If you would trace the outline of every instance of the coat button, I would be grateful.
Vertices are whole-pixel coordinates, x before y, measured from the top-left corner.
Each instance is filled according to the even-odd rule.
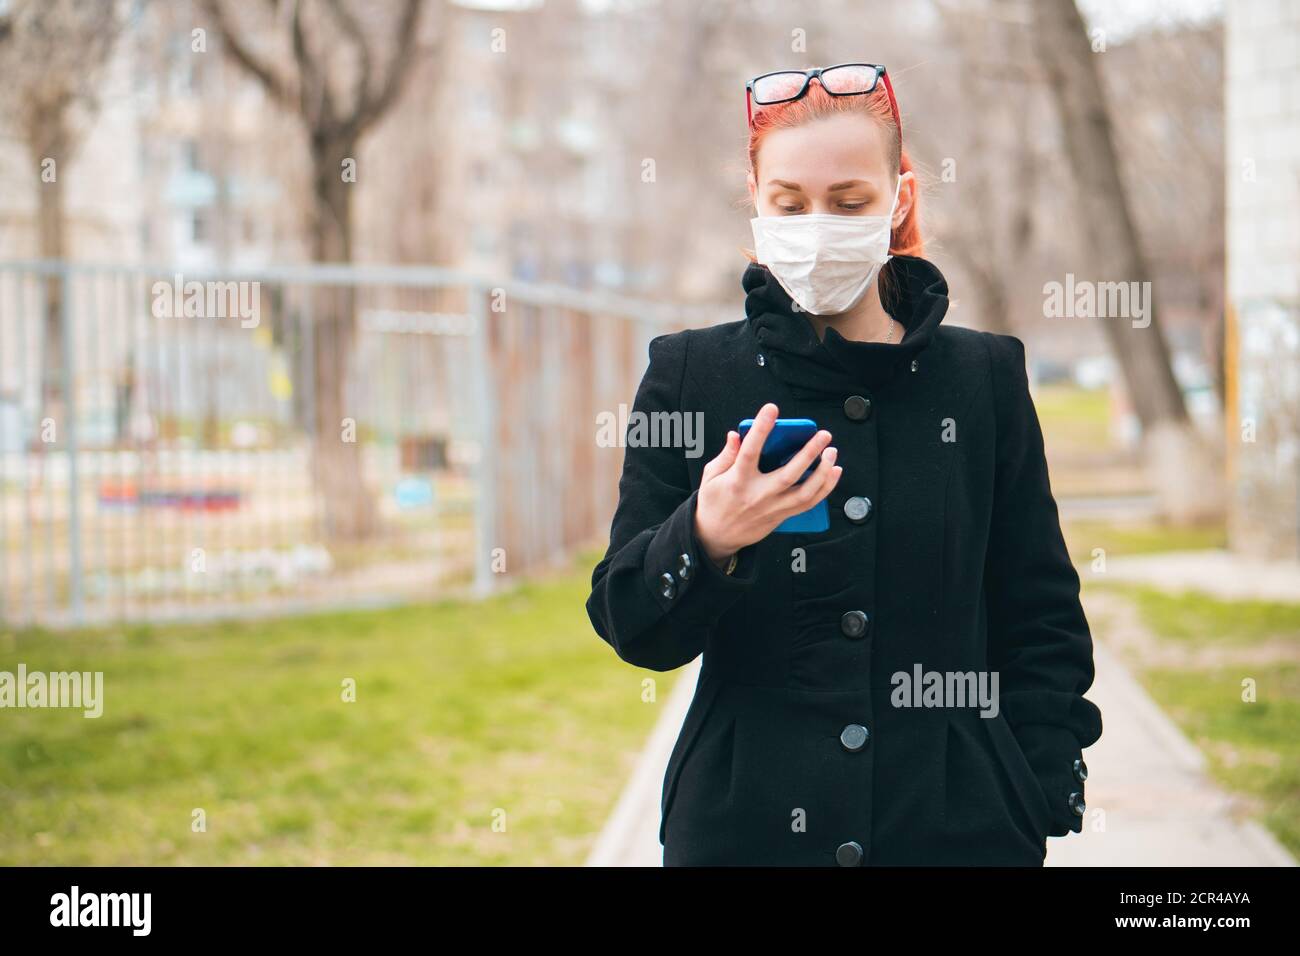
[[[869,619],[866,613],[860,610],[852,610],[842,615],[840,627],[843,634],[850,638],[860,638],[866,634],[869,624]]]
[[[843,729],[840,736],[841,745],[847,750],[853,752],[860,751],[867,743],[869,736],[868,728],[859,724],[850,724]]]
[[[853,395],[846,399],[843,404],[844,415],[852,421],[863,421],[870,417],[872,407],[870,399],[859,395]]]
[[[675,596],[676,590],[676,583],[672,574],[666,572],[660,576],[661,592],[664,598],[671,599]]]
[[[835,855],[837,864],[844,867],[859,866],[863,858],[863,850],[860,844],[854,841],[850,841],[840,845],[837,849]]]
[[[683,581],[689,580],[692,572],[692,561],[689,553],[683,553],[679,556],[677,573],[679,578]]]
[[[1074,792],[1070,794],[1068,802],[1070,808],[1075,815],[1080,817],[1084,816],[1086,809],[1086,805],[1082,794],[1078,792]]]
[[[761,367],[765,366],[766,362],[765,356],[761,353],[757,353],[756,364]]]
[[[1082,783],[1086,781],[1088,774],[1086,763],[1081,759],[1075,759],[1073,762],[1073,773],[1077,781]]]
[[[869,499],[861,496],[854,496],[845,501],[843,508],[844,513],[850,522],[857,524],[861,524],[869,518],[872,510],[872,505]]]

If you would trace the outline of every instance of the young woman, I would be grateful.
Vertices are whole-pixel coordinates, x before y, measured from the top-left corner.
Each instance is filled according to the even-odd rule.
[[[903,144],[896,103],[885,67],[853,63],[816,71],[767,74],[750,82],[749,178],[756,260],[744,270],[746,320],[656,337],[633,408],[644,413],[701,413],[709,461],[669,447],[628,447],[608,552],[594,570],[588,613],[598,633],[628,663],[662,672],[703,656],[699,683],[665,773],[660,833],[665,865],[1042,865],[1046,837],[1082,830],[1086,769],[1081,752],[1102,733],[1099,709],[1082,696],[1093,680],[1092,643],[1048,480],[1041,432],[1028,389],[1023,344],[1015,337],[940,326],[949,304],[945,279],[923,255],[917,215],[918,184]],[[778,417],[811,419],[821,427],[787,465],[761,471],[758,456]],[[829,509],[829,530],[788,534],[779,524],[816,506]],[[742,442],[737,423],[756,419]]]

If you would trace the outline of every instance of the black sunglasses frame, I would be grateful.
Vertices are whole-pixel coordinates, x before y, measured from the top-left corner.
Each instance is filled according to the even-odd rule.
[[[887,92],[894,121],[898,130],[901,145],[902,132],[900,116],[890,77],[884,65],[865,63],[842,63],[827,67],[804,70],[779,70],[759,75],[745,84],[748,125],[753,128],[753,105],[765,106],[794,101],[806,95],[812,79],[816,78],[824,90],[832,96],[848,96],[865,95],[874,92],[882,79]],[[869,89],[845,93],[833,91],[827,87],[822,78],[822,74],[843,67],[860,67],[875,70],[875,77]],[[754,92],[755,84],[768,77],[780,75],[793,75],[802,74],[804,78],[802,85],[793,95],[774,100],[759,103]]]

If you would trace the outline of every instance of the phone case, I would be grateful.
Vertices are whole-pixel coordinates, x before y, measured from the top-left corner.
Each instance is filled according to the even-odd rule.
[[[813,533],[824,532],[829,529],[829,511],[826,500],[824,499],[809,510],[786,519],[774,529],[774,533]]]
[[[762,455],[770,458],[771,470],[783,464],[790,459],[817,430],[816,423],[809,419],[777,419],[776,426],[764,444]],[[825,499],[806,511],[788,518],[774,529],[774,533],[819,533],[829,530],[829,509]],[[753,424],[753,419],[745,419],[739,425],[738,431],[742,439]],[[810,433],[796,442],[789,441],[788,435],[809,429]],[[800,479],[804,480],[816,467],[815,461]]]

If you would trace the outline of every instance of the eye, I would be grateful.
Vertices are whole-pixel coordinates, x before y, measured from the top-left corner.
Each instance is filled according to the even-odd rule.
[[[778,207],[782,212],[789,213],[795,213],[799,212],[799,207],[795,206],[779,205]]]
[[[843,203],[839,204],[841,208],[854,211],[859,210],[865,207],[867,204],[864,200],[863,202]]]

